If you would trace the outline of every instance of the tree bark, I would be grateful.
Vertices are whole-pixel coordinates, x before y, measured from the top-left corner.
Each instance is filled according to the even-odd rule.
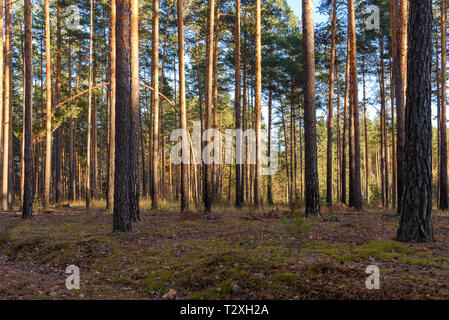
[[[130,219],[135,222],[140,221],[139,198],[140,198],[139,187],[139,119],[140,109],[139,90],[140,86],[139,81],[139,35],[138,31],[139,23],[139,16],[138,12],[139,8],[139,0],[130,0],[131,11],[130,22],[130,64],[131,82],[130,86],[131,90],[130,101],[130,148],[129,161],[131,174],[129,182],[130,202]]]
[[[241,85],[240,62],[240,57],[241,47],[240,43],[241,23],[241,4],[240,0],[236,0],[235,27],[235,75],[235,93],[234,98],[235,120],[235,126],[237,130],[242,129],[241,112]],[[242,136],[237,136],[236,147],[239,151],[236,148],[236,166],[235,170],[236,174],[236,207],[241,208],[244,202],[243,193],[243,141]]]
[[[255,176],[254,183],[254,203],[256,207],[261,206],[261,162],[261,143],[260,145],[261,137],[261,111],[262,89],[262,60],[261,37],[261,0],[256,0],[256,33],[255,42],[256,58],[255,75],[256,79],[255,108],[255,127],[256,149],[255,147],[256,155]]]
[[[33,176],[33,157],[32,134],[32,99],[33,93],[32,54],[32,11],[31,0],[25,0],[24,14],[25,26],[25,68],[26,72],[25,93],[25,142],[24,157],[25,167],[24,174],[25,172],[23,205],[22,218],[27,219],[32,217],[33,209],[34,188],[33,183],[34,183]]]
[[[151,194],[152,201],[152,209],[158,209],[159,191],[159,159],[160,155],[159,146],[159,0],[154,0],[153,5],[154,6],[153,11],[153,85],[154,89],[153,96],[154,113],[153,134],[153,158],[152,195]]]
[[[317,159],[316,130],[316,110],[315,63],[314,40],[313,5],[313,0],[302,0],[303,16],[303,69],[305,77],[304,82],[304,118],[305,140],[305,184],[306,216],[320,216],[320,206],[318,178]]]
[[[361,180],[360,177],[360,140],[359,119],[358,96],[357,60],[357,58],[355,24],[355,19],[354,0],[348,0],[348,35],[350,46],[349,52],[350,56],[350,109],[352,110],[353,134],[353,153],[351,161],[351,185],[352,187],[350,191],[352,195],[353,205],[356,210],[362,210]]]
[[[441,132],[440,143],[440,168],[439,199],[438,208],[441,210],[446,210],[449,208],[448,187],[447,158],[447,127],[446,123],[447,115],[447,96],[446,92],[447,74],[446,70],[447,66],[447,0],[441,0],[441,80],[441,120],[440,134]]]
[[[405,155],[404,186],[400,209],[400,224],[397,236],[397,241],[412,242],[433,242],[432,211],[432,143],[431,106],[432,27],[432,0],[415,0],[410,2],[410,22],[408,39],[409,45],[407,60],[407,103],[405,117]]]
[[[59,126],[54,132],[54,161],[53,165],[54,169],[54,178],[55,198],[55,202],[58,203],[62,200],[62,183],[61,179],[62,163],[62,126]],[[61,1],[58,1],[57,8],[57,50],[56,73],[56,84],[55,101],[52,102],[57,106],[61,101],[61,89],[62,85],[61,62],[62,47],[61,28]]]
[[[178,31],[178,52],[179,74],[179,86],[180,124],[181,130],[187,131],[186,108],[185,77],[185,67],[184,56],[185,52],[184,47],[184,20],[183,0],[177,0]],[[181,165],[181,175],[180,179],[181,185],[181,213],[189,211],[188,187],[188,164],[184,160]],[[183,148],[183,152],[187,152],[189,142],[182,138]],[[183,154],[183,159],[190,159]],[[211,48],[213,43],[209,43]],[[212,14],[213,12],[213,5],[212,7]],[[210,213],[210,206],[208,211]]]
[[[401,211],[400,207],[401,203],[402,193],[404,185],[403,181],[405,156],[405,109],[406,103],[407,71],[407,28],[408,24],[407,17],[407,12],[408,0],[399,0],[397,27],[395,29],[397,33],[397,56],[394,63],[395,93],[396,99],[397,121],[397,148],[396,152],[397,158],[397,194],[398,206],[397,213]]]
[[[334,77],[335,61],[336,39],[336,29],[337,17],[336,19],[337,2],[338,1],[334,0],[333,7],[332,23],[331,48],[331,55],[329,75],[329,98],[328,117],[327,140],[327,171],[326,178],[327,184],[326,203],[328,207],[332,207],[332,174],[333,166],[332,168],[333,148],[332,140],[333,136],[333,110],[334,88]]]
[[[215,14],[214,10],[215,6],[215,0],[209,0],[209,20],[208,35],[206,73],[206,100],[205,121],[205,125],[204,130],[211,129],[212,125],[212,105],[213,83],[213,59],[214,27]],[[212,198],[212,178],[211,167],[209,164],[203,163],[203,174],[204,178],[203,187],[203,200],[206,214],[211,214]]]
[[[107,206],[108,211],[112,212],[114,201],[114,186],[115,164],[115,135],[116,129],[115,125],[116,121],[116,0],[111,0],[110,5],[109,39],[109,61],[110,67],[109,72],[110,84],[108,89],[109,101],[109,115],[108,119],[109,125],[109,138],[108,171]]]
[[[1,160],[2,168],[2,193],[1,191],[2,210],[8,210],[8,172],[9,132],[9,108],[4,108],[3,103],[0,103],[0,109],[2,110],[0,113],[0,117],[2,121],[3,130],[0,130],[3,133],[1,143],[2,141],[2,162]],[[3,91],[4,87],[4,55],[3,32],[3,14],[0,14],[0,102],[2,102],[4,97]],[[0,1],[0,12],[3,12],[3,1]]]
[[[348,111],[349,89],[349,47],[349,40],[347,44],[348,45],[347,50],[346,64],[345,81],[345,89],[343,117],[343,125],[342,148],[342,152],[341,175],[341,200],[343,204],[347,205],[346,180],[347,155],[346,146],[346,141],[348,129]]]
[[[131,92],[130,69],[130,0],[116,0],[116,34],[120,35],[116,40],[116,113],[121,116],[116,117],[115,154],[114,206],[113,217],[113,232],[130,232],[132,228],[131,224],[130,205],[130,184],[131,174],[129,169],[130,149],[129,139],[130,135],[130,100]]]
[[[91,130],[92,122],[91,124],[92,102],[92,65],[93,27],[93,12],[94,8],[93,3],[94,0],[90,0],[90,27],[89,50],[89,73],[88,86],[89,84],[88,93],[88,111],[87,139],[87,146],[86,169],[86,188],[85,192],[86,208],[88,209],[90,208],[91,194]]]

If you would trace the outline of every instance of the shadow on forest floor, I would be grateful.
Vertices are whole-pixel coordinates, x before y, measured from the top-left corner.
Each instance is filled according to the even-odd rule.
[[[133,224],[133,232],[128,234],[112,234],[112,216],[98,206],[88,211],[81,207],[57,208],[39,214],[29,221],[21,221],[19,213],[0,213],[0,299],[9,299],[256,299],[449,299],[449,216],[434,216],[436,242],[429,244],[407,244],[394,241],[398,223],[398,218],[378,212],[355,213],[343,208],[323,210],[324,214],[306,237],[299,252],[282,222],[289,213],[283,209],[260,211],[221,209],[214,211],[214,219],[206,220],[201,214],[191,213],[182,217],[172,206],[152,213],[143,206],[142,222]],[[70,291],[65,288],[65,268],[72,264],[81,267],[81,289]],[[369,265],[377,265],[380,269],[380,290],[366,290],[365,281],[369,275],[364,272]]]

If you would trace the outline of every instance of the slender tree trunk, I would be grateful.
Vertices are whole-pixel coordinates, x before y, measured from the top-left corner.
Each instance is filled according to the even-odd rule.
[[[406,103],[407,71],[407,28],[408,24],[407,17],[407,12],[408,0],[399,0],[399,8],[396,32],[397,30],[397,56],[394,68],[396,104],[397,116],[397,183],[398,215],[401,210],[402,198],[402,194],[404,186],[405,162],[405,107]]]
[[[130,184],[131,174],[129,169],[130,151],[130,145],[129,141],[130,135],[131,114],[130,103],[131,92],[130,69],[130,0],[116,0],[116,34],[120,35],[116,40],[116,113],[120,115],[116,120],[115,151],[115,169],[114,192],[113,232],[130,232],[132,228],[131,226],[130,201]]]
[[[368,204],[370,201],[370,194],[369,173],[369,167],[368,140],[367,119],[366,95],[366,85],[365,72],[366,74],[365,65],[365,56],[363,56],[363,67],[362,65],[363,71],[363,96],[364,118],[364,126],[365,148],[365,197]]]
[[[110,67],[109,72],[110,84],[108,88],[109,102],[109,115],[108,119],[109,125],[109,138],[108,169],[107,208],[109,212],[112,212],[114,201],[114,186],[115,164],[115,135],[116,129],[115,125],[116,121],[116,0],[111,0],[110,5],[109,39],[109,61]]]
[[[0,113],[0,117],[2,121],[3,130],[0,130],[3,132],[2,139],[3,137],[2,144],[2,186],[1,198],[2,204],[2,210],[8,210],[8,159],[9,145],[8,147],[9,139],[9,108],[5,108],[2,102],[4,97],[3,91],[4,87],[4,55],[3,32],[3,14],[0,14],[0,109],[3,109]],[[3,1],[0,1],[0,12],[3,12]]]
[[[446,83],[447,83],[447,39],[447,0],[441,0],[441,80],[441,120],[442,118],[440,130],[441,134],[440,143],[440,164],[441,172],[440,170],[439,197],[438,209],[442,210],[446,210],[449,208],[448,187],[447,158],[447,128],[446,124],[447,114],[446,108],[447,104]]]
[[[75,128],[74,127],[74,120],[72,116],[69,120],[69,165],[68,172],[69,170],[68,193],[68,198],[71,202],[75,200],[75,157],[74,150],[75,152],[74,132]],[[71,96],[72,90],[72,63],[71,54],[69,54],[68,62],[69,66],[68,78],[68,85],[69,97]],[[69,40],[69,52],[71,52],[72,46],[70,39]]]
[[[62,198],[62,183],[61,179],[62,163],[62,126],[60,126],[53,132],[54,138],[54,161],[53,165],[54,169],[54,178],[55,200],[56,204],[60,202]],[[61,102],[61,88],[62,84],[61,65],[61,49],[62,44],[61,31],[61,3],[62,2],[58,1],[57,8],[57,47],[56,76],[55,97],[54,104],[57,105]]]
[[[213,128],[218,130],[218,120],[217,116],[218,102],[218,67],[219,44],[220,18],[220,0],[218,0],[217,3],[216,15],[214,29],[214,47],[213,70]],[[212,168],[212,202],[215,203],[217,202],[219,178],[218,179],[219,170],[219,164],[214,162]],[[214,145],[214,152],[219,149],[219,141],[214,139],[213,143]],[[214,156],[215,159],[215,153]]]
[[[260,145],[261,135],[260,131],[261,129],[261,111],[262,89],[262,60],[261,37],[261,0],[256,0],[256,35],[255,39],[256,47],[255,45],[256,55],[255,75],[256,79],[255,108],[255,127],[256,149],[255,147],[256,155],[255,176],[254,185],[254,203],[256,207],[261,206],[261,162],[261,143]]]
[[[3,139],[3,132],[5,124],[4,119],[4,113],[3,104],[0,103],[0,208],[3,210],[8,205],[4,203],[5,196],[3,188],[4,181],[3,176],[4,176],[3,151],[4,142]],[[3,15],[0,14],[0,101],[3,101],[3,80],[4,58],[3,33]],[[0,1],[0,12],[3,12],[3,1]]]
[[[338,69],[336,73],[337,93],[337,146],[337,201],[341,201],[341,158],[342,154],[341,149],[341,134],[340,130],[341,124],[341,118],[340,95],[339,74]],[[302,167],[301,170],[302,172]]]
[[[289,168],[288,153],[289,155],[288,146],[288,142],[286,126],[284,113],[284,108],[281,101],[281,113],[282,125],[284,134],[285,146],[285,151],[286,171],[287,191],[287,202],[290,203],[291,201],[291,188],[290,179]]]
[[[346,141],[348,129],[348,111],[349,89],[349,40],[348,42],[347,54],[346,61],[345,84],[344,108],[344,116],[342,144],[342,153],[341,176],[341,197],[342,203],[347,204],[346,181],[347,154],[346,147]]]
[[[332,207],[332,174],[333,166],[332,168],[333,148],[332,140],[333,138],[333,110],[334,88],[335,57],[336,45],[336,29],[337,17],[336,19],[337,2],[338,1],[334,0],[333,7],[332,25],[331,48],[331,57],[329,75],[329,100],[328,117],[327,140],[327,172],[326,177],[327,185],[326,202],[327,206]]]
[[[178,29],[178,52],[179,74],[179,89],[180,99],[179,103],[180,107],[180,124],[181,130],[187,131],[186,110],[185,75],[185,67],[184,56],[185,52],[184,47],[184,17],[183,0],[177,0]],[[188,187],[188,164],[184,160],[181,165],[181,212],[185,212],[189,210]],[[183,159],[190,159],[184,153],[188,153],[188,140],[187,142],[184,136],[182,140],[183,146]],[[213,5],[212,7],[212,14],[213,12]],[[208,211],[210,213],[210,206]],[[209,46],[212,46],[211,42]]]
[[[393,76],[392,72],[393,68],[392,59],[390,58],[390,81],[391,103],[391,125],[392,147],[391,146],[392,153],[392,159],[391,163],[392,175],[392,193],[391,191],[392,199],[392,204],[393,208],[396,208],[397,200],[397,177],[396,171],[397,173],[396,164],[397,166],[396,159],[395,128],[394,109],[395,111],[394,105],[395,107],[394,98],[394,91]]]
[[[313,0],[302,0],[303,16],[303,68],[305,76],[304,83],[304,117],[305,139],[305,170],[306,216],[320,216],[320,206],[318,178],[317,159],[316,130],[316,112],[315,63],[314,40],[313,5]]]
[[[379,74],[380,95],[381,103],[381,115],[380,119],[381,123],[380,127],[381,129],[381,147],[382,153],[381,157],[382,179],[382,202],[384,207],[388,207],[389,203],[389,195],[388,190],[389,186],[388,179],[388,147],[386,121],[386,106],[385,91],[384,56],[384,44],[383,35],[381,35],[380,39],[380,51]]]
[[[353,204],[356,210],[362,210],[361,182],[360,175],[360,140],[359,119],[358,96],[357,60],[357,58],[355,24],[355,19],[354,0],[348,0],[348,11],[349,15],[348,22],[348,35],[350,46],[350,98],[350,107],[352,111],[352,119],[353,123],[354,139],[353,147],[354,151],[351,163],[351,179]]]
[[[33,80],[32,67],[32,11],[31,0],[25,0],[24,14],[25,26],[25,68],[26,72],[25,93],[25,124],[24,122],[25,130],[25,154],[24,158],[25,164],[25,177],[22,218],[27,219],[32,217],[33,209],[34,188],[33,173],[33,157],[32,134],[32,107],[33,85],[32,78]]]
[[[153,134],[153,160],[152,193],[151,197],[152,199],[152,209],[158,209],[159,191],[159,174],[158,170],[160,153],[159,150],[159,0],[154,0],[153,5],[153,69],[153,85],[154,89],[153,96],[154,113]]]
[[[90,28],[89,51],[89,77],[88,81],[89,85],[88,94],[88,112],[87,141],[87,147],[86,170],[86,191],[85,195],[86,203],[86,208],[88,209],[90,208],[91,194],[91,129],[92,125],[91,121],[92,107],[92,65],[93,35],[93,22],[94,6],[93,1],[95,0],[90,0]]]
[[[407,102],[405,118],[405,155],[404,186],[400,209],[400,224],[397,236],[397,241],[412,242],[433,242],[432,211],[432,138],[431,115],[431,77],[432,55],[432,1],[428,0],[410,1],[410,16],[409,43],[407,73]]]
[[[140,105],[139,90],[140,86],[139,81],[139,36],[138,32],[139,22],[139,16],[138,12],[139,8],[138,0],[130,0],[131,11],[130,22],[130,68],[131,76],[130,115],[130,157],[129,161],[130,165],[131,176],[129,181],[130,185],[130,219],[135,222],[140,220],[139,199],[140,197],[139,190],[139,123]]]
[[[240,55],[241,47],[240,43],[241,23],[240,14],[241,16],[241,4],[240,0],[236,0],[235,27],[235,93],[234,98],[235,120],[235,124],[236,130],[242,129],[241,112],[241,87],[240,64]],[[241,135],[237,135],[236,148],[236,165],[235,169],[236,175],[236,207],[241,208],[244,202],[243,193],[243,140]]]
[[[205,122],[205,130],[212,129],[212,105],[213,83],[213,46],[214,40],[215,0],[209,0],[209,22],[207,51],[206,78],[206,99]],[[212,178],[211,167],[209,164],[203,163],[203,174],[204,176],[203,195],[206,215],[211,213],[212,199]],[[206,141],[210,141],[210,134],[206,140]]]
[[[270,72],[269,88],[268,109],[268,138],[267,155],[270,162],[271,160],[271,146],[272,124],[272,91],[273,93],[271,74],[271,69]],[[267,201],[269,205],[273,205],[274,204],[272,191],[272,185],[273,181],[272,178],[272,174],[268,175],[267,192]]]

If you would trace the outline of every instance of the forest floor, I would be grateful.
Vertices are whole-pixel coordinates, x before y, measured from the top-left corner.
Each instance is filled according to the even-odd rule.
[[[143,209],[140,223],[133,223],[133,232],[128,234],[112,234],[112,216],[98,205],[88,211],[82,207],[56,208],[46,212],[39,212],[32,220],[22,221],[19,212],[0,213],[0,299],[449,299],[449,216],[434,215],[435,242],[428,244],[407,244],[394,241],[399,219],[388,213],[372,210],[356,213],[344,208],[323,210],[323,217],[312,226],[300,246],[297,238],[288,229],[287,225],[292,222],[286,209],[268,209],[264,211],[220,209],[215,210],[212,220],[194,212],[181,216],[175,205],[155,212]],[[80,269],[80,289],[69,291],[65,286],[67,265],[77,265]],[[368,290],[364,284],[368,276],[365,269],[370,265],[377,265],[380,270],[380,290]]]

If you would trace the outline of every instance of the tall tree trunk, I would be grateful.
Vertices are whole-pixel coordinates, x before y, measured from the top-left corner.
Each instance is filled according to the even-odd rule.
[[[261,36],[261,0],[256,0],[256,32],[255,43],[256,57],[255,74],[256,80],[255,107],[255,130],[256,146],[255,150],[256,154],[255,177],[254,182],[254,203],[257,208],[261,205],[261,158],[261,143],[260,145],[261,135],[260,131],[261,129],[261,111],[262,89],[262,59]]]
[[[407,28],[408,24],[407,17],[407,12],[408,0],[399,0],[398,16],[396,32],[397,38],[397,57],[394,63],[395,91],[396,100],[397,120],[397,184],[398,214],[401,210],[402,196],[404,185],[405,162],[405,109],[406,103],[407,71]]]
[[[339,74],[339,73],[337,69],[336,76],[336,80],[337,88],[336,86],[337,94],[337,148],[337,201],[341,201],[341,158],[342,154],[341,149],[342,149],[341,144],[341,129],[340,131],[341,123],[341,118],[340,95]],[[302,172],[302,167],[301,170]]]
[[[130,102],[131,92],[130,69],[130,0],[116,0],[116,34],[120,35],[116,40],[116,114],[120,115],[116,120],[115,151],[115,169],[114,192],[113,232],[130,232],[132,228],[131,225],[130,202],[130,184],[131,174],[129,169],[130,151],[130,142],[129,144],[131,117]]]
[[[388,147],[386,121],[386,104],[385,91],[384,56],[384,44],[383,35],[381,35],[379,40],[380,42],[380,51],[379,74],[380,95],[381,103],[381,115],[380,119],[381,123],[380,127],[381,129],[381,147],[382,153],[381,157],[382,179],[382,203],[384,207],[388,207],[389,203],[389,195],[388,190],[389,186],[388,179]]]
[[[285,151],[286,171],[287,191],[287,202],[290,203],[291,201],[291,188],[290,179],[289,168],[288,153],[289,155],[288,144],[287,133],[285,119],[284,113],[285,115],[284,108],[282,102],[281,103],[281,117],[285,143]]]
[[[432,0],[416,0],[410,2],[410,22],[408,39],[409,43],[407,73],[407,102],[405,118],[405,157],[404,186],[400,209],[400,224],[397,236],[397,241],[412,242],[433,242],[432,211],[432,143],[431,104],[432,38]]]
[[[4,122],[4,113],[3,104],[0,103],[0,208],[3,209],[8,206],[6,201],[6,206],[3,200],[5,197],[3,187],[4,182],[3,177],[4,173],[3,160],[3,144],[4,146],[3,137],[3,131],[5,123]],[[3,101],[3,79],[4,57],[3,34],[3,15],[0,14],[0,101]],[[3,1],[0,1],[0,12],[3,12]]]
[[[88,82],[89,86],[88,91],[88,112],[87,141],[87,146],[86,169],[86,191],[85,195],[86,203],[86,208],[88,209],[90,208],[91,194],[91,129],[92,125],[91,121],[92,105],[92,65],[93,35],[93,22],[94,6],[93,1],[95,0],[90,0],[90,27],[89,50],[89,77]]]
[[[130,3],[131,8],[130,25],[130,67],[131,77],[130,114],[130,157],[129,159],[131,175],[129,180],[130,186],[130,217],[132,221],[140,221],[139,198],[140,198],[139,189],[139,121],[140,107],[139,90],[140,86],[139,81],[139,36],[138,32],[139,24],[139,0],[131,0]]]
[[[154,89],[153,98],[154,112],[153,135],[153,158],[152,195],[151,194],[152,201],[152,209],[158,209],[159,191],[159,159],[160,155],[159,146],[159,0],[154,0],[153,5],[154,6],[153,11],[153,85]]]
[[[368,204],[370,200],[370,194],[369,173],[369,163],[368,144],[368,140],[367,119],[366,94],[366,85],[365,72],[366,74],[365,65],[365,56],[363,56],[363,67],[362,65],[363,73],[363,96],[364,118],[364,126],[365,148],[365,197]]]
[[[179,74],[179,94],[180,98],[179,102],[180,114],[180,124],[181,130],[187,131],[186,108],[185,78],[185,67],[184,56],[185,52],[184,47],[184,20],[183,0],[177,0],[178,31],[178,52]],[[185,212],[189,210],[188,187],[188,164],[187,162],[189,158],[184,153],[188,152],[188,143],[185,136],[182,140],[183,146],[183,159],[181,166],[181,212]],[[212,43],[210,43],[210,47],[212,47]],[[212,7],[212,14],[213,12],[213,5]],[[210,213],[210,206],[208,211]],[[187,161],[183,160],[187,159]]]
[[[313,0],[302,0],[303,16],[303,68],[305,76],[304,83],[304,118],[305,140],[305,184],[306,216],[320,216],[320,205],[317,160],[316,129],[316,110],[315,63],[314,40],[313,5]]]
[[[351,181],[353,205],[357,211],[362,209],[361,181],[360,176],[360,140],[359,119],[358,96],[357,60],[357,58],[355,24],[355,19],[354,0],[348,0],[348,11],[349,15],[348,22],[348,35],[350,46],[349,52],[350,54],[350,107],[352,111],[353,133],[354,131],[353,140],[353,156],[351,162]]]
[[[25,124],[24,122],[25,130],[25,153],[24,157],[25,167],[24,171],[25,175],[22,218],[27,219],[32,217],[34,192],[33,179],[33,157],[32,134],[32,99],[33,93],[32,54],[32,11],[31,0],[25,0],[24,14],[25,26],[25,68],[26,72],[25,93]]]
[[[55,202],[58,203],[62,200],[62,183],[61,179],[62,163],[62,124],[54,132],[54,158],[55,162],[53,163],[54,169]],[[56,84],[55,99],[54,104],[57,105],[61,102],[61,89],[62,85],[61,62],[62,47],[61,28],[61,1],[58,1],[57,8],[57,51],[56,74]]]
[[[5,52],[4,81],[4,108],[9,110],[9,140],[8,147],[9,145],[8,156],[8,205],[10,210],[13,210],[14,198],[14,173],[15,165],[14,167],[13,138],[13,111],[12,88],[13,87],[12,80],[13,71],[12,66],[12,16],[12,0],[7,0],[5,10]]]
[[[271,69],[270,71],[269,88],[268,109],[268,138],[267,155],[270,162],[271,160],[271,147],[272,125],[272,91],[273,93],[271,74]],[[274,204],[272,191],[272,187],[273,179],[272,181],[272,177],[271,173],[268,177],[267,190],[267,201],[269,205],[273,205]]]
[[[337,17],[336,19],[337,2],[338,1],[334,0],[333,7],[332,25],[331,48],[331,57],[329,75],[329,100],[328,117],[327,140],[327,172],[326,176],[327,184],[326,202],[327,206],[332,207],[332,174],[333,166],[332,168],[333,148],[332,142],[333,134],[333,110],[334,88],[334,77],[335,61],[336,39],[336,29]]]
[[[8,157],[9,145],[8,147],[9,139],[9,108],[5,108],[2,102],[4,97],[3,91],[4,87],[4,56],[3,33],[3,14],[0,14],[0,109],[3,109],[0,113],[0,120],[2,120],[1,125],[3,126],[3,130],[1,130],[3,133],[1,143],[2,141],[2,162],[1,160],[2,168],[2,193],[1,191],[2,210],[8,210]],[[0,12],[3,12],[3,1],[0,1]]]
[[[69,166],[68,171],[69,169],[68,193],[68,199],[74,202],[75,198],[75,153],[74,155],[75,149],[75,143],[74,138],[75,132],[74,123],[74,119],[72,116],[69,120]],[[72,91],[72,59],[69,53],[68,63],[69,67],[68,76],[68,94],[70,98]],[[69,38],[69,51],[71,54],[72,45]]]
[[[209,0],[209,21],[208,34],[206,76],[206,100],[205,121],[205,125],[204,130],[211,129],[212,125],[212,105],[213,83],[213,59],[214,27],[215,14],[214,10],[215,6],[215,0]],[[211,167],[208,163],[203,163],[203,173],[204,177],[203,188],[203,198],[205,209],[206,214],[211,213],[212,199],[212,178]],[[210,136],[208,136],[206,141],[210,141]],[[178,0],[179,5],[180,0]]]
[[[348,42],[346,62],[345,83],[344,109],[343,120],[343,127],[342,148],[342,152],[341,175],[341,199],[342,203],[347,204],[346,181],[347,154],[346,147],[346,141],[348,129],[348,111],[349,89],[349,47],[349,40]]]
[[[116,129],[115,125],[116,121],[116,0],[111,0],[110,5],[109,39],[109,72],[110,84],[108,88],[109,102],[109,115],[108,119],[109,127],[109,136],[108,171],[107,206],[108,211],[112,213],[114,201],[114,186],[115,164],[115,135]]]
[[[397,200],[397,182],[396,171],[397,173],[396,164],[397,166],[396,160],[395,127],[394,111],[395,111],[394,95],[393,72],[393,67],[392,60],[390,57],[390,79],[391,113],[391,127],[392,145],[391,149],[392,153],[391,169],[392,173],[392,193],[391,191],[392,199],[392,204],[393,208],[396,208]]]
[[[446,86],[447,80],[447,28],[447,0],[441,0],[441,80],[441,120],[440,134],[441,132],[440,143],[440,179],[439,188],[440,186],[438,208],[441,210],[446,210],[449,208],[448,187],[447,158],[447,128],[446,124],[447,114],[446,108],[447,104]]]
[[[220,4],[221,0],[218,0],[217,3],[216,15],[214,29],[214,47],[213,70],[213,127],[215,130],[218,129],[218,120],[217,116],[218,104],[218,71],[219,40],[218,42],[220,27]],[[215,203],[217,202],[218,191],[219,177],[218,178],[219,172],[219,164],[214,162],[212,168],[212,202]],[[214,146],[214,159],[215,157],[215,151],[219,149],[219,142],[215,138],[213,142]]]
[[[241,112],[241,85],[240,62],[240,55],[241,47],[240,43],[241,23],[241,4],[240,0],[236,0],[235,27],[235,64],[234,68],[235,72],[235,91],[234,98],[235,120],[235,124],[236,130],[242,129]],[[236,148],[236,165],[235,169],[236,175],[236,207],[241,208],[244,202],[243,193],[243,140],[241,135],[237,135]]]

